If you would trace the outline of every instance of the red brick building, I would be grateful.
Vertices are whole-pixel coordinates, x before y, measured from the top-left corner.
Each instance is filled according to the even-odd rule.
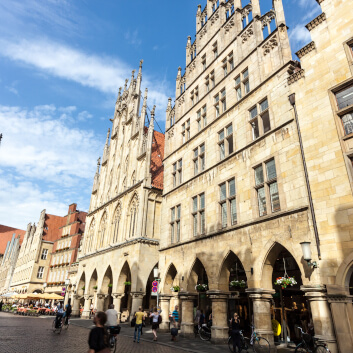
[[[77,210],[77,204],[70,204],[67,215],[63,217],[64,221],[62,225],[58,229],[58,236],[54,243],[52,250],[49,269],[46,278],[47,285],[45,291],[48,292],[53,292],[61,294],[65,285],[65,280],[68,279],[68,275],[71,265],[76,262],[81,241],[84,233],[85,225],[85,221],[87,213]]]

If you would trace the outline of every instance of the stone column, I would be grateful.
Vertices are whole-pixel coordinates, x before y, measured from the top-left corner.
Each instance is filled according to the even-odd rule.
[[[73,295],[72,300],[72,316],[74,316],[79,317],[80,313],[80,306],[79,308],[80,301],[78,295]]]
[[[254,325],[259,336],[266,338],[269,342],[271,347],[271,352],[277,352],[274,343],[274,336],[272,328],[271,315],[271,308],[272,294],[276,292],[273,290],[265,290],[261,288],[250,288],[245,291],[249,294],[250,299],[252,299],[253,305],[253,319]]]
[[[121,299],[123,298],[124,294],[118,293],[113,293],[112,295],[114,299],[113,298],[113,302],[115,309],[118,313],[118,323],[120,323],[121,317]]]
[[[194,327],[193,306],[193,302],[197,295],[192,293],[182,292],[184,293],[180,293],[180,299],[182,307],[182,312],[181,333],[184,337],[190,336],[190,337],[194,335]]]
[[[130,317],[130,322],[133,317],[134,313],[137,312],[140,306],[142,307],[143,298],[145,295],[145,293],[137,292],[132,292],[134,293],[130,293],[132,297],[132,301]]]
[[[89,319],[90,313],[90,308],[92,301],[92,297],[89,295],[85,295],[84,298],[85,300],[84,305],[84,309],[82,313],[82,319]]]
[[[97,312],[100,311],[104,311],[104,303],[106,296],[107,295],[103,294],[99,293],[101,294],[97,294],[96,299],[96,306]]]
[[[320,285],[315,286],[301,286],[301,290],[303,291],[310,304],[311,312],[313,320],[314,325],[315,337],[322,341],[324,341],[327,343],[331,353],[338,353],[337,342],[335,336],[332,318],[329,306],[325,287]]]
[[[209,297],[212,301],[212,326],[211,330],[212,330],[211,342],[217,344],[226,344],[229,336],[228,332],[229,328],[227,315],[227,310],[229,294],[218,290],[212,290],[207,292]]]
[[[92,300],[93,305],[93,309],[97,309],[97,290],[94,290],[94,292]]]
[[[169,320],[170,306],[172,295],[165,295],[161,294],[159,298],[160,305],[162,312],[161,314],[162,318],[162,322],[159,327],[159,331],[164,332],[168,332],[170,328],[169,325],[170,321]]]

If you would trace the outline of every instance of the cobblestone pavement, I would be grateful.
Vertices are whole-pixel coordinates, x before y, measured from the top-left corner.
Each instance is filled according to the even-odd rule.
[[[0,313],[0,353],[87,353],[88,349],[87,341],[89,332],[87,328],[74,325],[70,325],[68,331],[62,331],[60,335],[52,333],[51,326],[54,317],[41,317],[37,318],[31,317],[14,316],[14,314]],[[126,336],[120,335],[118,339],[118,353],[175,353],[182,353],[186,351],[162,345],[156,345],[151,342],[141,341],[139,344],[133,343],[131,338]]]
[[[87,353],[88,349],[87,339],[88,340],[89,329],[93,327],[91,320],[71,319],[68,331],[63,330],[60,335],[52,333],[51,326],[54,317],[41,317],[37,318],[31,317],[16,316],[6,313],[0,313],[0,353]],[[123,324],[122,326],[121,333],[118,337],[118,353],[181,353],[185,352],[204,353],[230,352],[227,346],[217,346],[213,345],[209,342],[202,341],[198,338],[194,339],[186,339],[179,337],[177,342],[171,342],[169,333],[158,333],[158,342],[152,342],[153,335],[150,327],[144,328],[144,333],[139,344],[133,342],[133,328]],[[293,350],[277,350],[278,353],[294,352]]]

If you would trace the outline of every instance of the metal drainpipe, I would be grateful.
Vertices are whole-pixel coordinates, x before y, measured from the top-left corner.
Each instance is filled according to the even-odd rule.
[[[316,243],[318,254],[318,258],[321,259],[320,241],[317,226],[314,208],[312,198],[311,190],[310,185],[307,168],[304,152],[303,147],[301,133],[296,106],[295,99],[295,92],[288,97],[290,103],[293,107],[294,108],[295,118],[298,134],[301,153],[304,171],[309,201],[311,214],[312,218]]]

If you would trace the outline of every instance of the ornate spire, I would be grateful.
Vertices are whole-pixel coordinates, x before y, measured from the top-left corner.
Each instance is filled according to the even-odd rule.
[[[97,168],[96,175],[99,175],[99,171],[101,159],[100,156],[97,161]]]
[[[142,66],[144,61],[142,60],[140,60],[140,62],[138,76],[142,75]]]
[[[124,88],[124,93],[127,89],[127,85],[129,80],[127,79],[126,78]]]
[[[143,103],[143,107],[144,105],[146,108],[147,104],[147,100],[148,92],[148,88],[146,88],[145,91]]]
[[[167,111],[166,109],[167,112],[171,111],[172,107],[172,99],[170,96],[168,99]]]
[[[110,128],[108,128],[108,130],[106,140],[106,145],[108,145],[110,133]]]

